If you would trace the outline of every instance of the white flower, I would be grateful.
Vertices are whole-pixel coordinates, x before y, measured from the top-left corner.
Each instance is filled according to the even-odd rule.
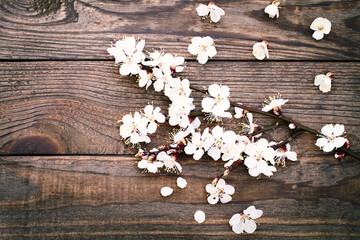
[[[252,52],[256,59],[261,60],[265,59],[265,57],[269,59],[269,55],[268,48],[267,49],[268,42],[266,40],[262,40],[264,41],[256,43],[253,46],[253,52]]]
[[[215,2],[210,2],[208,5],[200,4],[196,9],[198,15],[202,17],[206,17],[206,16],[210,15],[210,17],[211,21],[216,23],[217,22],[220,20],[221,16],[225,14],[224,10],[218,7],[213,3]]]
[[[163,53],[161,51],[157,51],[156,49],[156,51],[149,53],[149,58],[152,60],[145,60],[141,63],[146,66],[157,67],[161,67],[162,63],[162,59]]]
[[[316,76],[314,81],[314,85],[317,86],[319,86],[320,91],[324,92],[325,93],[329,92],[331,89],[331,83],[333,76],[334,75],[330,72],[326,74],[327,75],[321,74]]]
[[[232,197],[230,195],[234,194],[235,190],[233,186],[226,184],[225,180],[224,179],[220,179],[216,185],[216,186],[211,185],[213,184],[207,184],[206,187],[206,191],[210,194],[207,199],[210,204],[216,204],[219,200],[223,203],[227,203],[231,201],[232,199]]]
[[[229,89],[229,87],[225,86],[221,86],[217,84],[212,84],[211,86],[210,84],[208,91],[211,97],[207,97],[202,100],[202,102],[203,112],[210,113],[213,118],[218,119],[224,117],[230,118],[232,117],[231,113],[225,111],[229,109],[230,105],[230,102],[228,98],[230,94]]]
[[[277,19],[279,16],[279,11],[278,7],[280,3],[279,1],[274,1],[264,9],[264,12],[268,14],[270,18],[274,18],[276,16]]]
[[[259,128],[259,126],[253,122],[253,114],[248,112],[249,113],[246,113],[245,117],[247,124],[244,124],[244,130],[247,134],[251,134],[258,130]],[[263,134],[261,133],[254,137],[259,137]]]
[[[147,170],[148,172],[153,173],[157,173],[159,168],[162,168],[164,165],[164,163],[157,161],[149,161],[147,157],[147,156],[142,159],[142,160],[138,162],[138,168]]]
[[[178,177],[177,180],[177,185],[178,187],[183,189],[187,186],[187,182],[184,178],[180,177]]]
[[[130,142],[134,144],[142,142],[150,143],[150,139],[147,135],[147,129],[148,119],[141,116],[139,112],[135,112],[134,117],[130,114],[125,115],[122,119],[121,121],[120,132],[121,137],[125,139],[130,138]]]
[[[234,141],[234,140],[230,135],[228,140],[226,140],[226,144],[222,146],[221,151],[223,153],[222,158],[223,161],[232,161],[242,159],[241,153],[244,151],[245,147],[245,145],[242,139],[243,136],[236,135],[235,142]]]
[[[244,109],[237,107],[234,108],[235,112],[234,118],[237,118],[238,119],[243,117],[245,113]]]
[[[158,107],[157,107],[154,109],[153,105],[147,105],[144,109],[144,114],[146,118],[147,118],[149,123],[147,127],[147,132],[150,133],[150,134],[155,132],[157,128],[157,123],[164,123],[165,121],[165,117],[161,112],[160,114],[161,109]]]
[[[262,216],[263,212],[262,210],[257,210],[254,206],[250,206],[240,214],[238,213],[232,216],[229,222],[230,226],[232,226],[232,230],[236,233],[239,234],[244,233],[244,231],[248,233],[252,233],[256,230],[257,226],[255,221],[252,219],[256,219]]]
[[[291,147],[289,143],[288,143],[282,147],[278,148],[275,152],[275,162],[281,165],[285,166],[285,159],[287,159],[293,161],[297,161],[297,153],[293,151],[291,151]]]
[[[168,85],[173,86],[175,81],[176,80],[172,77],[170,68],[168,67],[164,67],[161,71],[159,68],[155,68],[153,69],[153,73],[155,77],[156,81],[154,83],[154,87],[155,91],[159,92],[163,90],[164,88],[164,86]]]
[[[174,142],[177,144],[190,134],[194,134],[196,129],[200,127],[201,123],[201,122],[197,116],[190,124],[187,128],[178,132],[174,135]]]
[[[184,79],[182,80],[179,78],[175,78],[172,86],[168,85],[165,86],[165,95],[173,102],[175,101],[186,100],[186,99],[182,97],[184,96],[187,98],[191,95],[190,83],[188,79]]]
[[[262,138],[257,141],[257,142],[246,145],[245,152],[248,156],[245,159],[244,163],[249,169],[249,174],[254,177],[261,175],[259,174],[263,174],[267,176],[271,176],[276,170],[276,168],[272,166],[269,166],[267,162],[268,160],[271,164],[275,163],[274,159],[275,155],[275,152],[273,148],[269,147],[269,143],[266,139]]]
[[[150,52],[149,56],[151,60],[149,61],[143,61],[143,64],[147,66],[158,67],[161,69],[164,67],[169,67],[172,71],[179,72],[183,71],[184,67],[182,66],[185,62],[185,59],[182,57],[174,57],[172,54],[168,53],[164,55],[161,51],[155,51],[151,53]]]
[[[324,34],[329,34],[331,30],[331,23],[328,19],[320,17],[317,17],[312,23],[310,27],[311,29],[315,31],[312,36],[313,38],[317,40],[321,40],[324,36]]]
[[[215,56],[217,52],[216,53],[216,48],[213,46],[214,42],[212,38],[208,36],[206,37],[193,37],[191,41],[192,42],[188,47],[188,51],[193,55],[197,55],[197,61],[201,64],[205,64],[208,60],[209,56],[211,58]]]
[[[131,74],[138,74],[141,70],[139,63],[141,63],[145,58],[144,52],[142,52],[145,44],[145,40],[141,40],[136,45],[136,41],[134,37],[126,37],[125,39],[117,41],[113,47],[107,49],[110,55],[114,56],[116,64],[123,62],[120,68],[120,74],[124,76]]]
[[[189,141],[184,149],[185,153],[188,155],[193,155],[194,160],[199,160],[203,155],[205,151],[207,151],[212,144],[213,142],[213,138],[211,134],[209,134],[209,128],[206,128],[202,134],[198,132],[192,134],[192,138],[191,141]]]
[[[169,124],[172,126],[178,125],[183,128],[187,128],[188,127],[190,123],[188,115],[189,115],[191,110],[195,108],[195,107],[192,103],[193,99],[191,98],[186,98],[180,99],[172,102],[171,106],[170,106],[168,111],[169,113]]]
[[[171,156],[164,152],[160,152],[157,156],[157,160],[163,162],[167,171],[172,172],[180,173],[182,172],[182,168],[180,164],[176,161],[176,157],[175,156]]]
[[[169,187],[162,187],[160,192],[163,197],[166,197],[172,194],[173,193],[173,189]]]
[[[194,217],[195,221],[199,222],[197,223],[202,223],[204,222],[206,217],[205,218],[205,213],[203,211],[199,210],[195,212]]]
[[[182,66],[185,62],[185,61],[184,57],[174,57],[172,54],[168,53],[163,56],[162,55],[161,61],[163,66],[169,66],[171,70],[175,71],[176,72],[182,72],[184,68],[184,66]]]
[[[151,78],[153,77],[153,74],[151,73],[147,73],[147,71],[145,70],[141,70],[139,73],[139,87],[146,87],[147,90],[148,88],[152,83],[152,82]]]
[[[266,112],[273,111],[274,114],[279,116],[279,115],[283,114],[281,112],[281,106],[285,104],[285,103],[289,101],[287,100],[282,99],[280,95],[276,95],[278,96],[270,97],[266,102],[266,103],[262,109],[262,111]]]
[[[228,131],[224,132],[223,128],[219,126],[215,126],[211,131],[213,137],[213,141],[212,145],[207,152],[208,155],[212,157],[215,161],[219,159],[221,155],[222,152],[226,151],[226,144],[230,145],[235,143],[236,139],[236,133],[232,131]]]
[[[340,136],[344,134],[344,125],[340,124],[332,125],[334,124],[327,124],[321,129],[322,137],[318,138],[316,142],[316,146],[322,148],[324,152],[330,152],[334,150],[343,146],[347,140],[346,138]]]

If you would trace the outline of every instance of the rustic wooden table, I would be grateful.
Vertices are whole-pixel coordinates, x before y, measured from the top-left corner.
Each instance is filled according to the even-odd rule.
[[[348,156],[338,163],[332,155],[323,153],[314,145],[316,138],[306,133],[294,141],[293,148],[298,154],[299,160],[282,168],[271,178],[254,179],[248,175],[245,167],[238,169],[227,178],[236,189],[232,203],[212,205],[207,204],[204,186],[223,171],[223,163],[204,158],[199,161],[184,157],[182,163],[184,170],[182,176],[188,180],[188,187],[165,199],[158,192],[164,184],[176,188],[176,176],[143,174],[137,169],[134,149],[128,148],[121,142],[116,121],[128,112],[141,110],[146,102],[151,102],[165,110],[169,103],[166,97],[151,90],[139,89],[133,78],[121,77],[106,49],[113,40],[128,35],[145,39],[147,49],[158,48],[187,58],[187,68],[179,75],[190,78],[192,84],[198,86],[221,82],[231,88],[231,99],[259,107],[264,98],[278,92],[290,100],[283,110],[289,116],[317,129],[328,123],[344,123],[353,150],[360,152],[360,47],[360,1],[283,0],[279,19],[270,19],[262,12],[270,0],[243,1],[216,1],[227,13],[217,25],[202,21],[196,14],[197,1],[163,1],[153,0],[133,1],[59,0],[0,0],[0,239],[115,239],[119,238],[146,239],[192,238],[197,239],[234,239],[240,237],[231,231],[228,221],[233,214],[253,204],[264,211],[257,231],[252,235],[241,236],[247,239],[360,239],[360,162]],[[199,65],[186,50],[191,38],[198,36],[213,36],[218,52],[217,56],[205,65]],[[332,21],[332,32],[320,41],[315,41],[309,28],[312,21],[321,15]],[[313,85],[314,77],[329,71],[335,74],[331,93],[323,94]],[[256,61],[251,53],[253,43],[264,39],[269,40],[270,60]],[[204,224],[197,224],[192,217],[197,209],[204,210],[208,216]],[[162,127],[160,133],[153,137],[155,145],[165,141],[170,127]],[[280,141],[286,133],[283,129],[274,134],[264,136]],[[275,121],[256,115],[258,123],[270,125]],[[236,127],[236,121],[227,121],[226,126]],[[194,94],[198,106],[202,95]]]

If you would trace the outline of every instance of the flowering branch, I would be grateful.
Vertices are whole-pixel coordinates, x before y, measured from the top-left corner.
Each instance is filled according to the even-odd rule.
[[[170,126],[176,127],[172,139],[172,144],[160,146],[149,151],[140,149],[136,156],[142,159],[138,163],[138,167],[144,171],[152,173],[157,173],[163,170],[174,173],[180,173],[182,168],[178,161],[179,154],[184,153],[192,156],[194,160],[200,160],[205,153],[216,161],[221,160],[225,162],[225,171],[210,184],[206,185],[206,190],[209,194],[208,201],[211,205],[219,202],[226,203],[230,201],[235,190],[231,185],[226,184],[224,178],[234,169],[243,164],[247,167],[249,175],[253,177],[259,177],[263,175],[270,177],[277,171],[276,165],[285,166],[285,160],[297,161],[297,152],[291,151],[290,142],[304,132],[308,132],[318,137],[315,145],[319,146],[324,152],[336,151],[335,157],[339,159],[347,153],[360,161],[360,156],[349,149],[349,142],[344,136],[344,126],[340,124],[327,124],[319,131],[308,127],[282,114],[281,108],[288,100],[282,99],[280,95],[269,97],[261,110],[243,104],[230,101],[230,88],[219,84],[213,84],[206,88],[191,86],[189,80],[176,77],[176,73],[181,72],[184,68],[184,58],[178,57],[158,51],[145,54],[143,50],[145,43],[144,39],[136,43],[135,38],[130,37],[116,42],[114,46],[108,49],[109,53],[115,57],[115,62],[120,65],[119,71],[122,76],[131,75],[136,76],[140,87],[148,88],[152,85],[156,92],[163,92],[170,100],[167,117],[161,113],[161,109],[148,104],[143,111],[125,115],[120,122],[120,134],[126,144],[132,144],[140,148],[140,144],[151,142],[149,135],[156,132],[158,124],[168,122]],[[215,54],[213,40],[209,37],[193,39],[191,49],[197,52],[199,63],[205,63],[207,59]],[[227,130],[218,124],[213,127],[207,127],[203,130],[199,130],[201,122],[197,116],[201,116],[210,123],[217,123],[222,122],[223,118],[243,118],[246,122],[242,122],[243,130],[238,134],[231,130]],[[290,131],[290,137],[280,143],[272,142],[260,137],[262,133],[276,128],[288,123]],[[264,115],[278,120],[275,125],[264,128],[253,122],[253,113]],[[190,97],[192,91],[199,92],[206,95],[201,102],[202,111],[195,112],[194,98]],[[163,196],[169,196],[173,190],[165,186],[161,192]],[[232,105],[234,109],[235,115],[229,110]]]
[[[323,134],[317,130],[308,127],[288,117],[285,117],[281,112],[279,116],[275,114],[270,112],[265,112],[261,110],[241,104],[231,101],[230,100],[230,105],[234,107],[236,107],[244,109],[250,112],[257,113],[262,115],[271,117],[272,118],[279,119],[286,122],[290,124],[293,123],[298,130],[303,130],[316,136],[322,136]],[[360,155],[357,153],[345,147],[341,147],[340,149],[344,152],[358,160],[360,160]],[[209,94],[207,90],[192,86],[190,86],[191,89],[198,92],[205,94]]]

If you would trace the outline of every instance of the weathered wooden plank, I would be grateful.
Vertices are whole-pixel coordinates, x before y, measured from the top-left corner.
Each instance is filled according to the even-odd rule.
[[[1,63],[0,88],[1,99],[0,104],[0,154],[126,154],[133,153],[134,149],[127,149],[120,140],[116,121],[129,112],[140,111],[148,101],[163,109],[165,113],[169,103],[168,99],[160,93],[155,93],[151,88],[147,90],[138,88],[134,78],[119,76],[117,68],[108,62],[27,62],[25,63]],[[258,107],[260,107],[264,98],[279,92],[290,100],[283,109],[284,113],[297,119],[309,126],[319,129],[326,123],[342,123],[346,125],[348,136],[355,150],[359,150],[360,123],[359,118],[360,104],[359,63],[345,63],[253,62],[211,62],[202,67],[195,62],[190,62],[181,76],[190,78],[192,84],[198,86],[207,86],[213,83],[227,84],[231,89],[231,99]],[[313,84],[314,76],[331,70],[335,75],[332,91],[326,94],[321,93]],[[304,142],[298,149],[304,153],[323,154],[314,146],[315,136],[302,136]],[[154,144],[161,144],[169,140],[168,134],[170,127],[160,126],[158,133],[152,136]],[[238,120],[224,121],[225,126],[234,129],[240,129]],[[258,124],[271,125],[273,120],[257,116]],[[194,94],[198,108],[201,98],[201,94]],[[283,140],[283,134],[274,134],[275,140]]]
[[[270,53],[271,59],[327,59],[348,60],[359,59],[360,55],[359,41],[360,41],[359,1],[345,1],[337,0],[329,1],[313,0],[300,2],[295,0],[281,1],[280,19],[270,19],[263,11],[270,1],[266,0],[246,1],[216,1],[218,5],[224,9],[226,13],[218,24],[211,24],[207,21],[203,23],[197,15],[195,9],[201,1],[186,0],[166,1],[145,0],[139,1],[99,1],[93,0],[71,1],[56,0],[52,1],[11,1],[1,0],[0,5],[0,59],[110,59],[106,52],[106,48],[114,38],[119,38],[125,35],[132,35],[146,39],[148,48],[162,48],[169,52],[181,55],[189,59],[195,58],[186,51],[192,37],[209,35],[213,37],[218,48],[216,59],[236,59],[255,60],[251,52],[253,43],[266,39],[270,42]],[[309,27],[313,20],[320,16],[328,18],[332,23],[332,32],[319,42],[311,38],[312,32]]]
[[[143,174],[137,169],[134,158],[123,156],[58,156],[46,157],[12,156],[0,158],[0,235],[6,239],[14,239],[28,237],[36,239],[45,238],[87,238],[91,237],[108,238],[173,238],[220,239],[225,237],[231,239],[238,237],[231,230],[227,220],[235,213],[253,204],[264,211],[264,216],[259,219],[259,230],[249,239],[358,239],[360,234],[359,209],[359,163],[353,159],[337,163],[332,159],[324,160],[316,157],[289,164],[288,168],[281,168],[273,177],[257,179],[250,177],[244,167],[236,170],[229,175],[227,181],[237,189],[230,204],[207,205],[204,185],[223,170],[222,163],[206,159],[197,161],[187,158],[182,159],[184,170],[182,176],[188,180],[188,186],[183,190],[176,187],[176,176]],[[207,213],[207,221],[201,225],[194,223],[193,213],[200,209]],[[172,186],[175,190],[173,195],[167,198],[161,197],[159,193],[161,186]]]

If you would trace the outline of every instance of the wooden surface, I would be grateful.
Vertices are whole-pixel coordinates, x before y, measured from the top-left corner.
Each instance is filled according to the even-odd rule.
[[[201,21],[194,10],[200,1],[181,0],[169,1],[144,0],[140,1],[54,0],[41,1],[37,0],[1,0],[0,35],[0,59],[112,59],[104,49],[112,41],[126,35],[136,36],[145,39],[149,48],[162,48],[171,53],[181,55],[187,58],[194,58],[186,51],[192,37],[210,35],[214,37],[218,52],[216,59],[233,59],[254,60],[251,50],[254,43],[265,39],[269,41],[271,59],[346,60],[360,59],[360,52],[359,47],[360,33],[359,1],[329,1],[313,0],[307,1],[291,0],[283,1],[279,19],[270,19],[262,10],[272,1],[266,0],[236,1],[217,1],[218,5],[222,7],[226,13],[216,25]],[[327,17],[332,23],[332,32],[321,41],[314,41],[311,36],[313,32],[309,27],[313,20],[320,16]]]
[[[231,203],[211,206],[206,201],[205,185],[223,171],[223,162],[215,162],[205,157],[198,162],[186,157],[182,158],[183,176],[189,184],[183,191],[175,186],[177,176],[142,174],[136,166],[135,150],[124,145],[120,140],[116,121],[126,113],[140,110],[149,101],[165,110],[169,103],[166,97],[151,90],[139,89],[133,78],[120,76],[106,50],[112,40],[127,35],[146,39],[146,49],[159,48],[187,58],[187,68],[179,75],[190,80],[192,84],[198,86],[220,83],[231,87],[231,100],[259,107],[266,96],[280,93],[289,100],[282,112],[317,130],[327,123],[344,123],[353,150],[360,153],[360,47],[360,28],[359,1],[282,1],[279,20],[269,19],[262,10],[271,1],[216,1],[227,12],[218,24],[203,23],[195,12],[197,1],[83,1],[59,0],[40,1],[0,0],[0,239],[185,239],[234,239],[240,237],[231,231],[228,221],[232,215],[253,204],[265,212],[254,235],[239,236],[248,239],[360,239],[360,162],[348,157],[339,162],[330,154],[322,153],[314,144],[317,137],[307,134],[301,135],[292,145],[300,160],[278,170],[273,177],[256,179],[249,176],[245,167],[238,168],[226,179],[236,190]],[[186,50],[191,38],[198,35],[213,37],[219,54],[205,65],[199,65]],[[320,41],[312,40],[309,25],[318,16],[328,17],[332,23],[332,32]],[[252,44],[266,38],[270,43],[270,61],[255,61],[251,53]],[[329,71],[335,74],[331,93],[323,94],[313,85],[314,77]],[[157,135],[152,136],[154,146],[168,141],[169,125],[163,125]],[[198,224],[192,219],[196,210],[203,210],[208,218],[204,224]],[[162,198],[158,191],[165,185],[173,187],[176,191],[168,198]],[[285,137],[285,129],[281,128],[276,132],[264,136],[279,141]],[[256,115],[258,124],[271,125],[275,121]],[[226,128],[238,129],[238,120],[224,122]],[[197,106],[201,100],[201,94],[193,94]]]

